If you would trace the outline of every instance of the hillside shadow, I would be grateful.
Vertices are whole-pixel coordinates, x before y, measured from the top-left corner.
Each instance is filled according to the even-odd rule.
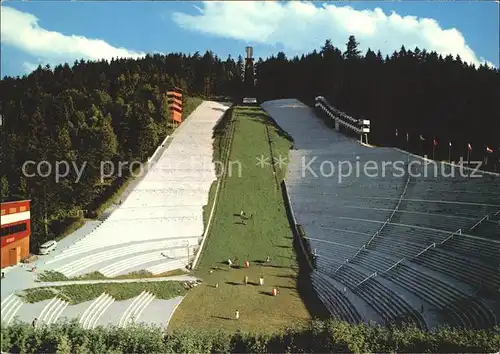
[[[277,277],[284,278],[293,279],[291,280],[296,280],[296,276],[292,275],[277,275]]]
[[[330,313],[326,307],[319,298],[312,284],[311,275],[314,270],[310,265],[306,257],[300,244],[299,238],[301,237],[298,233],[297,225],[294,222],[294,218],[288,202],[288,197],[285,184],[282,181],[281,186],[282,196],[284,201],[287,217],[292,231],[293,239],[292,244],[295,251],[296,258],[298,265],[298,270],[296,278],[296,288],[301,299],[312,318],[325,320],[330,317]]]
[[[220,316],[215,316],[215,315],[211,317],[224,320],[232,320],[232,318]]]
[[[260,294],[269,296],[273,296],[274,295],[270,292],[263,291],[259,291]]]
[[[224,282],[229,285],[237,286],[244,285],[236,282],[230,281],[226,281],[228,282]]]

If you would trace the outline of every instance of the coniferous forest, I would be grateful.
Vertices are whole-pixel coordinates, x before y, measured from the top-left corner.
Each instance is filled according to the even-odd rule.
[[[144,161],[152,154],[156,147],[173,129],[169,121],[166,91],[178,86],[190,97],[224,96],[239,100],[246,92],[244,86],[244,63],[242,57],[222,59],[210,52],[191,54],[148,55],[144,58],[91,62],[82,60],[54,67],[40,67],[29,75],[21,77],[6,77],[1,80],[0,112],[3,118],[0,157],[2,165],[1,190],[2,200],[32,199],[32,247],[60,234],[69,221],[73,221],[79,210],[93,210],[123,182],[127,175],[100,181],[100,161]],[[495,168],[491,161],[498,161],[500,142],[500,70],[464,63],[459,57],[443,56],[417,48],[403,48],[384,58],[376,49],[361,53],[352,35],[344,48],[335,48],[328,39],[320,49],[299,57],[287,58],[283,52],[266,59],[259,59],[255,64],[256,84],[254,93],[260,101],[281,98],[297,98],[310,105],[316,96],[323,95],[337,108],[356,118],[370,119],[372,126],[370,141],[379,145],[407,147],[417,153],[423,148],[418,135],[424,135],[429,145],[434,137],[440,143],[436,158],[447,159],[448,143],[452,143],[454,161],[467,154],[467,143],[472,145],[471,160],[483,160],[487,146],[493,149],[489,169]],[[86,161],[85,172],[76,184],[77,172],[71,167],[68,176],[57,182],[53,177],[25,177],[22,172],[22,165],[29,160],[37,162],[44,160],[54,163],[63,160],[80,167]],[[31,174],[35,168],[32,164],[26,171]],[[406,146],[406,132],[410,137],[410,144]]]

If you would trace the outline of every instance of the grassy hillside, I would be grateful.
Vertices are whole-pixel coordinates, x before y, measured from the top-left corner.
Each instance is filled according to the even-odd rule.
[[[310,317],[298,293],[296,284],[297,263],[293,245],[292,233],[287,219],[281,192],[277,185],[271,165],[259,166],[257,158],[270,158],[270,149],[266,129],[266,123],[270,132],[274,156],[287,157],[291,142],[280,136],[274,127],[270,125],[269,117],[259,108],[248,108],[236,107],[233,113],[234,134],[229,159],[232,171],[223,181],[211,229],[196,273],[205,282],[191,291],[178,308],[170,324],[172,330],[180,327],[236,329],[272,332],[296,324],[302,324]],[[246,259],[250,262],[250,267],[237,269],[228,267],[227,260],[237,258],[241,267]],[[253,214],[252,219],[246,221],[246,225],[242,224],[243,219],[239,215],[242,208],[247,215]],[[276,286],[280,291],[279,296],[274,297],[269,294]],[[264,286],[258,286],[260,276],[264,276]],[[236,310],[240,311],[240,320],[234,320]],[[244,285],[244,276],[249,278],[249,285]],[[225,134],[230,134],[231,129],[227,129]],[[266,263],[267,255],[271,261]]]

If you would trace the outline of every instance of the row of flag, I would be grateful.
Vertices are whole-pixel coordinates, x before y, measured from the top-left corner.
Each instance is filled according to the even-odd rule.
[[[489,153],[493,153],[494,150],[488,146],[486,146],[486,152]],[[468,143],[467,146],[468,150],[471,151],[472,151],[472,147],[471,143]],[[436,146],[438,145],[438,141],[434,138],[433,139],[433,145]],[[426,140],[421,134],[419,137],[420,141],[424,141]],[[406,133],[406,137],[407,143],[409,140],[409,133]],[[452,142],[450,141],[449,140],[449,144],[450,148],[452,146]],[[396,128],[396,138],[398,135],[398,131]]]

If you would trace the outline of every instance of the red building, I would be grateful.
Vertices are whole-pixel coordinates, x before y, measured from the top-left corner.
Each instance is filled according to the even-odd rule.
[[[19,263],[21,259],[28,255],[29,255],[30,237],[31,228],[30,225],[30,200],[24,200],[22,201],[18,201],[1,203],[1,218],[0,216],[1,226],[0,232],[1,240],[1,268],[2,268]]]

